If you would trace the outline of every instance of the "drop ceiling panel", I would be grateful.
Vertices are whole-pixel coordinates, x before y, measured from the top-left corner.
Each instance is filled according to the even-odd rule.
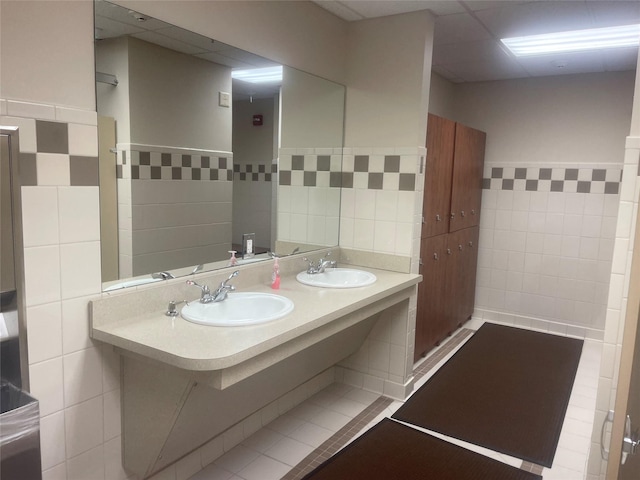
[[[390,1],[368,0],[345,0],[338,3],[343,4],[353,11],[357,12],[362,18],[369,18],[393,15],[423,10],[428,9],[430,4],[434,2],[415,0],[398,0]]]
[[[100,16],[96,16],[95,23],[96,37],[102,39],[111,38],[143,32],[144,30],[140,28],[104,17]]]
[[[445,44],[484,40],[492,38],[490,34],[474,18],[467,14],[454,14],[436,18],[434,37],[434,45],[437,46]]]
[[[590,73],[604,70],[603,55],[601,52],[582,52],[569,54],[542,56],[528,57],[518,59],[519,63],[533,76],[563,75],[567,74]]]
[[[638,52],[637,48],[627,48],[614,51],[611,51],[604,55],[603,63],[606,71],[620,71],[635,70],[638,60]]]
[[[443,45],[434,50],[432,63],[435,65],[445,65],[449,63],[471,62],[488,59],[504,58],[506,54],[499,45],[497,41],[492,39],[469,42],[452,43]]]
[[[553,32],[566,31],[575,29],[592,28],[594,23],[592,16],[583,1],[567,1],[561,2],[545,1],[543,2],[533,2],[520,5],[511,5],[499,9],[485,10],[476,12],[478,19],[498,38],[539,34]]]
[[[480,60],[471,62],[448,63],[443,66],[457,78],[465,82],[474,82],[520,78],[529,76],[521,66],[504,56],[496,58]]]
[[[158,32],[167,37],[175,39],[183,43],[189,44],[199,48],[202,51],[211,51],[214,47],[215,42],[209,38],[174,26],[172,26]]]
[[[203,53],[204,49],[188,44],[184,43],[175,39],[167,37],[154,31],[150,31],[131,35],[134,37],[147,42],[156,44],[172,50],[191,55],[199,53]]]
[[[593,16],[596,26],[600,27],[625,25],[633,23],[640,23],[640,1],[599,1],[587,2],[587,7]]]

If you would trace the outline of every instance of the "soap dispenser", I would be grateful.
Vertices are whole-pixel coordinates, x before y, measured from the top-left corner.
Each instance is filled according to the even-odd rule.
[[[276,290],[279,289],[280,285],[280,272],[279,268],[278,257],[274,257],[274,262],[271,283],[271,288]]]
[[[236,266],[238,263],[236,256],[237,251],[232,250],[227,252],[231,254],[230,260],[229,258],[228,266]]]

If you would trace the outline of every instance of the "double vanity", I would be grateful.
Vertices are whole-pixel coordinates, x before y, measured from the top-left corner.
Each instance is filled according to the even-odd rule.
[[[91,302],[91,334],[93,338],[112,345],[122,358],[122,411],[125,467],[142,478],[146,478],[213,439],[334,366],[341,365],[344,370],[380,386],[380,393],[402,398],[412,390],[413,321],[409,319],[410,300],[421,277],[410,273],[339,264],[341,268],[329,268],[323,273],[308,274],[299,256],[280,259],[281,282],[279,290],[270,289],[272,265],[266,262],[238,267],[238,274],[229,280],[229,271],[202,273],[189,278],[212,289],[228,279],[236,289],[220,302],[199,303],[200,292],[182,278],[106,294],[101,299]],[[166,315],[172,303],[179,315]],[[335,248],[331,257],[340,259],[340,249]],[[398,351],[407,361],[397,362]]]

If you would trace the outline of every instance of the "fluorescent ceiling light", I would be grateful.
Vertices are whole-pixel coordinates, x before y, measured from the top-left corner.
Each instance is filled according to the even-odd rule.
[[[232,78],[251,83],[268,83],[281,82],[282,78],[283,66],[275,66],[273,67],[257,68],[253,69],[239,70],[232,70]]]
[[[502,43],[516,56],[523,56],[605,49],[638,46],[640,42],[640,24],[623,26],[572,31],[501,39]]]

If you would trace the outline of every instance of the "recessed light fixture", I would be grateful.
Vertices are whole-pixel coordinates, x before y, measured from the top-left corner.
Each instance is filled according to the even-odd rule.
[[[274,66],[270,67],[240,70],[232,70],[232,78],[251,83],[273,83],[282,81],[283,67],[281,66]]]
[[[501,39],[502,43],[516,56],[525,56],[584,51],[638,46],[640,42],[640,24],[632,25],[571,31]]]

